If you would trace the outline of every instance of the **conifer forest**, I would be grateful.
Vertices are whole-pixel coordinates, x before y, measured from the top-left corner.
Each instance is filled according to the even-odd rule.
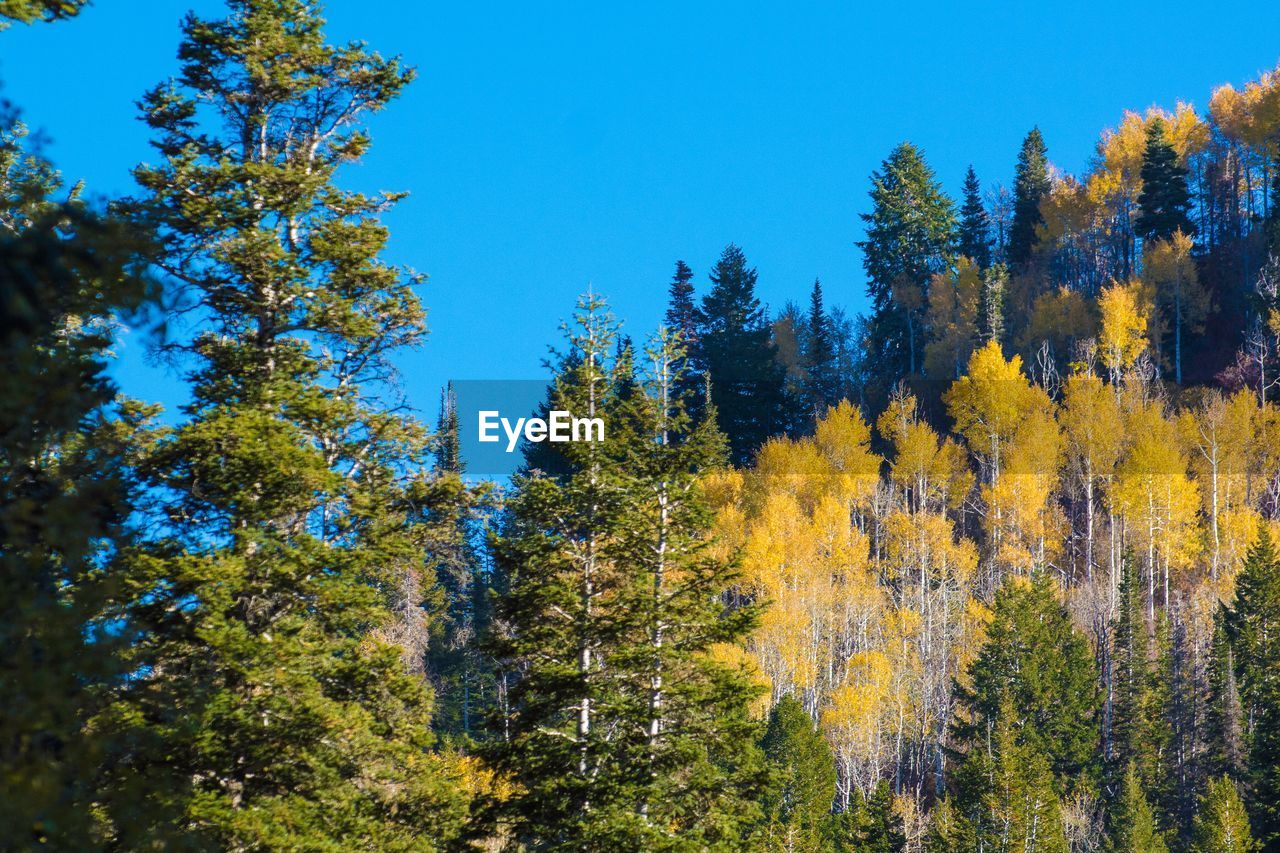
[[[920,146],[898,143],[865,179],[862,222],[849,222],[849,261],[866,279],[865,311],[845,311],[817,280],[784,305],[766,306],[747,250],[731,242],[718,257],[671,259],[670,279],[646,283],[665,314],[649,336],[623,334],[605,294],[585,288],[557,342],[544,408],[604,419],[601,440],[529,444],[517,475],[493,482],[468,474],[454,398],[446,387],[438,413],[404,406],[400,354],[428,342],[422,277],[387,260],[387,213],[407,191],[357,192],[345,176],[376,142],[368,122],[414,85],[415,69],[367,44],[329,38],[323,9],[308,0],[226,0],[220,15],[185,18],[173,77],[136,96],[151,148],[126,194],[97,201],[38,144],[39,104],[3,103],[0,126],[0,850],[449,850],[1244,853],[1280,850],[1280,68],[1198,94],[1202,100],[1122,113],[1077,175],[1052,166],[1054,140],[1030,126],[1005,175],[956,174],[953,198]],[[144,329],[189,396],[170,413],[111,372],[120,328]],[[0,0],[0,29],[88,27],[102,0]]]

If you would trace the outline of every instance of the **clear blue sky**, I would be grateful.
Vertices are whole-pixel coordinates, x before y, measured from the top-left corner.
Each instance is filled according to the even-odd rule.
[[[869,175],[893,145],[906,138],[922,146],[944,184],[955,194],[971,161],[984,182],[1009,182],[1017,145],[1033,123],[1042,127],[1054,163],[1073,173],[1085,167],[1101,129],[1117,124],[1124,109],[1188,100],[1203,110],[1213,85],[1247,80],[1280,60],[1280,16],[1273,2],[992,3],[466,3],[333,0],[325,5],[333,39],[360,38],[419,67],[420,79],[372,125],[376,144],[366,163],[346,173],[351,187],[410,190],[412,196],[387,218],[394,234],[390,259],[425,271],[432,338],[405,362],[409,399],[433,418],[440,386],[447,378],[527,378],[541,375],[540,363],[576,296],[590,284],[609,297],[630,333],[640,338],[658,322],[674,259],[690,262],[700,283],[724,244],[735,240],[759,269],[761,297],[776,309],[789,299],[803,300],[815,276],[821,276],[830,301],[857,310],[865,305],[858,250]],[[48,152],[70,179],[83,178],[93,193],[128,192],[130,166],[152,155],[132,102],[147,88],[174,72],[179,18],[189,8],[215,15],[221,3],[186,0],[98,0],[76,21],[0,33],[0,90],[52,139]],[[180,397],[173,376],[141,366],[137,345],[126,342],[120,374],[131,394],[171,404]]]

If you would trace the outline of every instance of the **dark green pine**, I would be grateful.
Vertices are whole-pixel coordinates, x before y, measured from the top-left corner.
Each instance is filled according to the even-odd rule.
[[[1254,833],[1267,850],[1280,845],[1280,560],[1268,530],[1264,524],[1256,541],[1248,551],[1237,579],[1235,601],[1226,616],[1226,627],[1231,643],[1245,718],[1251,723],[1246,802],[1249,806]]]
[[[710,400],[717,413],[719,427],[728,439],[733,464],[746,464],[765,441],[781,433],[786,427],[785,396],[785,369],[777,358],[770,327],[756,293],[757,273],[738,246],[731,244],[724,251],[710,274],[711,288],[702,301],[697,339],[710,384]]]
[[[1006,699],[1021,741],[1033,751],[1044,756],[1053,776],[1053,787],[1061,795],[1094,787],[1097,779],[1098,718],[1100,703],[1096,665],[1087,640],[1073,625],[1069,614],[1058,598],[1048,573],[1038,573],[1031,581],[1011,576],[997,592],[986,640],[969,670],[971,687],[957,686],[957,699],[964,713],[957,717],[953,734],[962,751],[981,744],[990,725],[994,724]]]
[[[863,252],[863,262],[871,308],[866,358],[868,366],[868,394],[874,406],[885,402],[891,389],[904,377],[918,373],[923,356],[925,311],[930,277],[948,268],[956,249],[956,222],[953,201],[946,196],[919,149],[907,141],[897,146],[872,175],[871,212],[860,216],[865,224],[865,239],[857,243]]]
[[[1187,180],[1187,170],[1179,162],[1177,153],[1166,138],[1164,121],[1157,117],[1147,127],[1146,142],[1141,169],[1142,187],[1138,200],[1139,210],[1134,222],[1135,234],[1145,241],[1168,240],[1179,230],[1186,235],[1194,235],[1195,228],[1189,217],[1190,195]]]
[[[355,43],[336,47],[326,43],[316,5],[298,0],[233,0],[224,19],[185,18],[177,77],[145,94],[141,105],[158,157],[135,171],[141,194],[121,207],[156,234],[164,272],[200,309],[192,336],[173,343],[188,369],[191,401],[145,462],[150,491],[166,523],[153,541],[133,555],[128,574],[137,638],[128,661],[134,673],[104,728],[129,748],[108,765],[114,785],[100,808],[115,821],[118,847],[319,848],[401,849],[457,836],[466,809],[460,790],[432,750],[432,690],[419,671],[441,602],[423,556],[437,545],[438,518],[457,489],[437,487],[426,429],[381,401],[398,399],[392,359],[426,334],[414,276],[379,259],[389,236],[378,216],[401,196],[347,191],[336,181],[341,168],[358,161],[371,144],[362,121],[400,95],[413,72]]]
[[[1014,269],[1027,265],[1038,242],[1037,228],[1044,223],[1040,203],[1051,187],[1047,150],[1042,134],[1037,127],[1029,132],[1021,145],[1015,170],[1013,219],[1010,227],[1007,260]]]
[[[808,713],[795,697],[787,694],[777,702],[771,711],[761,746],[770,770],[771,782],[763,802],[766,832],[771,846],[777,849],[820,849],[828,825],[836,792],[837,781],[834,757],[828,744]]]
[[[0,361],[0,610],[0,789],[0,845],[8,849],[89,850],[104,844],[94,804],[99,801],[99,771],[109,747],[97,719],[110,686],[125,677],[127,666],[117,655],[121,633],[116,621],[122,558],[136,540],[130,517],[141,503],[132,462],[145,444],[150,410],[120,398],[107,372],[115,315],[140,306],[147,293],[143,282],[129,271],[131,255],[141,247],[121,224],[94,212],[63,188],[54,167],[28,148],[24,126],[0,116]]]
[[[991,265],[992,243],[989,218],[981,197],[980,183],[973,167],[969,166],[966,172],[963,187],[963,200],[960,213],[958,251],[960,255],[968,257],[983,271]]]

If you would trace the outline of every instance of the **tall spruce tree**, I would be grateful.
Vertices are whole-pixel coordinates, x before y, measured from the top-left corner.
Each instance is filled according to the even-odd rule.
[[[1136,766],[1131,761],[1121,778],[1118,794],[1108,808],[1107,849],[1116,853],[1167,853],[1168,847],[1158,827],[1151,805],[1148,800]]]
[[[711,555],[706,534],[711,519],[697,486],[699,472],[723,460],[723,442],[710,418],[697,426],[688,423],[687,402],[677,391],[682,352],[671,335],[656,342],[633,380],[631,364],[612,358],[613,324],[599,300],[587,297],[580,305],[571,343],[578,355],[557,379],[552,392],[555,408],[605,420],[605,440],[562,445],[566,464],[560,476],[526,475],[519,478],[495,550],[504,579],[492,648],[520,676],[512,688],[502,736],[486,748],[492,762],[518,785],[512,796],[488,804],[488,821],[504,824],[522,844],[596,849],[666,849],[683,845],[722,847],[744,844],[759,825],[758,799],[764,776],[747,708],[756,691],[745,674],[707,655],[712,644],[737,641],[755,619],[752,609],[725,609],[721,596],[736,580],[734,566]]]
[[[777,359],[768,322],[755,292],[757,275],[738,246],[729,244],[710,273],[711,289],[703,298],[696,338],[711,387],[710,398],[718,417],[720,429],[728,439],[731,462],[744,465],[766,440],[783,432],[786,424],[784,384],[786,371]]]
[[[1245,723],[1234,662],[1234,654],[1225,624],[1226,618],[1225,611],[1221,610],[1215,614],[1207,676],[1208,692],[1205,703],[1204,768],[1209,776],[1227,776],[1238,781],[1246,779],[1247,759]]]
[[[1171,738],[1166,712],[1167,686],[1157,665],[1156,642],[1144,618],[1141,577],[1130,554],[1123,557],[1115,618],[1113,623],[1111,665],[1111,726],[1106,781],[1108,792],[1113,799],[1124,795],[1126,773],[1135,772],[1142,788],[1149,793],[1163,792],[1173,777],[1167,764]]]
[[[131,747],[109,763],[113,792],[104,804],[121,847],[319,848],[332,845],[396,850],[456,836],[465,807],[455,779],[431,748],[431,690],[404,665],[419,650],[394,641],[424,636],[431,613],[417,602],[395,609],[407,589],[425,594],[423,555],[433,546],[433,491],[426,433],[418,424],[384,406],[394,375],[390,357],[425,334],[416,278],[378,260],[388,236],[378,217],[399,195],[370,196],[341,189],[334,180],[341,166],[357,161],[370,145],[361,121],[399,95],[413,73],[357,44],[326,45],[316,5],[298,0],[231,0],[227,18],[184,20],[178,78],[146,93],[141,106],[161,160],[134,171],[143,193],[123,207],[162,242],[158,265],[198,306],[195,338],[176,345],[190,365],[191,398],[182,423],[162,437],[147,463],[165,526],[130,565],[133,679],[126,685],[108,726]]]
[[[108,614],[121,555],[136,536],[129,522],[137,497],[131,462],[148,410],[118,398],[106,369],[112,314],[137,307],[147,292],[129,268],[135,245],[119,224],[87,208],[73,193],[66,193],[54,168],[26,143],[26,130],[12,118],[0,116],[0,352],[5,368],[0,374],[0,694],[5,697],[0,723],[0,848],[94,850],[104,843],[94,808],[96,771],[106,750],[94,719],[108,685],[124,676]]]
[[[1190,853],[1254,853],[1261,848],[1253,836],[1244,804],[1233,780],[1225,775],[1209,781],[1193,823],[1191,841],[1189,848]]]
[[[947,840],[961,842],[966,850],[1028,850],[1064,853],[1068,850],[1061,814],[1061,805],[1048,755],[1006,691],[998,698],[994,712],[986,716],[978,738],[968,742],[969,748],[952,780],[956,788],[957,816],[947,830]]]
[[[859,789],[854,789],[847,807],[837,814],[831,816],[832,827],[828,844],[824,849],[853,853],[898,853],[906,848],[906,839],[901,818],[894,810],[892,793],[888,781],[882,779],[876,785],[869,799],[865,799]]]
[[[861,216],[866,226],[866,239],[857,243],[863,252],[863,263],[872,310],[867,358],[872,370],[869,393],[878,406],[887,400],[890,390],[903,377],[915,374],[921,369],[924,339],[923,328],[930,278],[948,267],[956,247],[956,222],[953,202],[945,194],[919,149],[907,141],[897,146],[872,175],[871,212]]]
[[[973,167],[969,166],[966,172],[963,187],[963,201],[960,211],[958,251],[962,255],[970,258],[980,270],[985,270],[990,266],[992,258],[992,243],[989,218],[982,199],[980,183]]]
[[[1245,718],[1249,725],[1248,739],[1249,743],[1247,798],[1253,829],[1265,850],[1280,845],[1280,560],[1267,528],[1262,526],[1257,540],[1248,551],[1236,582],[1236,598],[1226,617],[1226,626],[1231,642]]]
[[[823,295],[820,281],[815,279],[810,298],[810,304],[804,331],[802,360],[806,376],[806,403],[815,421],[823,415],[827,408],[839,402],[840,388],[840,377],[833,323],[824,306]]]
[[[836,769],[833,755],[827,742],[799,701],[787,694],[772,708],[761,746],[771,773],[771,782],[763,801],[766,836],[769,848],[780,850],[812,850],[821,848],[826,838],[836,791]]]
[[[1047,149],[1042,135],[1037,126],[1029,132],[1022,143],[1015,168],[1013,214],[1008,240],[1007,261],[1015,270],[1027,264],[1038,241],[1037,228],[1044,222],[1040,207],[1041,201],[1051,188],[1051,181],[1047,157]]]
[[[1157,116],[1147,127],[1145,148],[1141,169],[1142,188],[1138,198],[1139,212],[1134,222],[1135,233],[1145,241],[1170,240],[1177,231],[1189,236],[1194,233],[1194,225],[1189,217],[1190,201],[1186,168],[1179,163],[1177,153],[1166,138],[1164,121]]]
[[[953,728],[954,741],[963,755],[981,752],[1004,713],[1015,715],[1008,723],[1017,730],[1017,740],[1031,752],[1043,757],[1052,776],[1053,788],[1062,795],[1096,786],[1099,700],[1096,666],[1086,638],[1073,626],[1070,615],[1058,599],[1054,581],[1044,572],[1031,579],[1010,576],[997,592],[987,638],[969,669],[969,686],[957,684],[956,693],[961,712]]]

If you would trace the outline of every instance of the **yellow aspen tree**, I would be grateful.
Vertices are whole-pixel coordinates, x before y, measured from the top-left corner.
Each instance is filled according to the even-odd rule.
[[[1197,481],[1207,519],[1207,532],[1211,579],[1216,581],[1224,561],[1224,550],[1235,551],[1235,542],[1224,542],[1225,527],[1233,531],[1238,525],[1237,512],[1247,502],[1249,456],[1255,428],[1257,401],[1250,392],[1242,390],[1228,398],[1216,391],[1210,391],[1198,407],[1179,416],[1178,426],[1189,453],[1191,469]]]
[[[1169,241],[1157,240],[1144,248],[1144,280],[1154,288],[1156,305],[1163,316],[1163,327],[1171,327],[1173,336],[1171,357],[1175,382],[1182,384],[1183,345],[1184,333],[1197,333],[1203,329],[1203,322],[1210,310],[1210,297],[1199,281],[1195,262],[1191,255],[1193,243],[1189,236],[1177,231]]]
[[[1121,378],[1147,348],[1146,338],[1148,322],[1147,310],[1141,297],[1141,285],[1136,282],[1124,284],[1116,282],[1103,290],[1098,299],[1101,327],[1099,342],[1100,353],[1113,385],[1118,384]]]
[[[1168,607],[1172,572],[1192,566],[1198,551],[1196,518],[1200,500],[1195,484],[1188,475],[1188,460],[1181,447],[1174,424],[1166,418],[1158,403],[1138,407],[1128,415],[1126,430],[1132,441],[1119,467],[1115,498],[1135,542],[1145,553],[1149,617],[1153,619],[1159,578],[1164,606]]]
[[[975,263],[967,257],[961,257],[953,270],[935,275],[930,284],[927,315],[931,338],[925,347],[924,358],[925,372],[929,377],[954,379],[961,376],[978,337],[979,305],[982,287],[981,272]]]
[[[1095,565],[1096,513],[1099,494],[1109,491],[1123,447],[1124,425],[1121,411],[1115,394],[1095,375],[1079,370],[1067,378],[1063,387],[1063,399],[1059,417],[1064,433],[1065,463],[1084,509],[1084,561],[1086,578],[1092,580]],[[1111,541],[1109,552],[1111,590],[1118,581],[1118,551],[1113,518],[1110,525]]]

